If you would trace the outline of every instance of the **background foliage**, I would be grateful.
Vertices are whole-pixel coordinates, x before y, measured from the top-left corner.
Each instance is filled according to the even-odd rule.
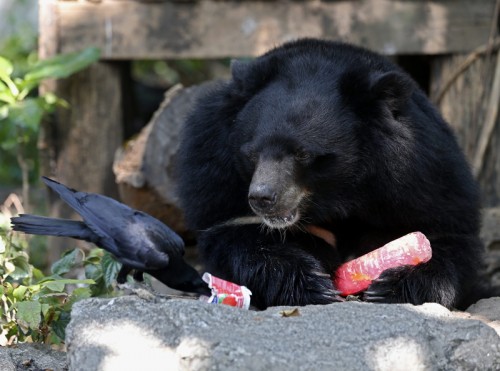
[[[35,341],[53,344],[61,344],[64,340],[66,326],[69,322],[72,305],[79,300],[93,296],[107,296],[120,294],[115,290],[114,281],[120,266],[106,251],[97,248],[92,250],[87,254],[81,249],[73,249],[64,254],[61,258],[53,264],[48,275],[30,264],[28,255],[26,251],[27,245],[26,240],[8,230],[9,217],[0,219],[0,345],[4,346],[18,342]],[[83,277],[78,279],[65,277],[76,274]]]
[[[39,177],[38,166],[37,140],[41,121],[59,107],[71,108],[65,101],[52,94],[39,94],[38,87],[43,80],[49,78],[64,78],[84,68],[99,58],[99,51],[92,48],[42,61],[37,59],[36,2],[32,0],[3,0],[0,4],[0,157],[1,161],[0,172],[0,345],[34,341],[60,345],[64,340],[66,326],[69,321],[72,305],[79,300],[90,297],[119,295],[120,291],[116,289],[115,279],[120,266],[111,255],[100,249],[86,250],[75,248],[69,250],[57,261],[46,267],[44,254],[47,249],[47,238],[38,236],[25,236],[10,231],[10,217],[27,209],[31,212],[44,214],[46,201],[29,203],[36,191]],[[229,60],[214,61],[181,60],[177,61],[137,61],[132,64],[130,72],[136,93],[135,98],[140,109],[147,108],[140,125],[145,125],[163,98],[164,92],[176,83],[190,85],[211,78],[228,75]],[[22,184],[21,206],[13,211],[2,202],[11,191],[16,190]]]
[[[39,256],[42,249],[32,249],[46,243],[46,238],[24,236],[10,231],[10,217],[24,209],[16,195],[12,194],[6,199],[19,201],[12,203],[17,205],[13,213],[11,203],[0,204],[0,345],[34,341],[58,344],[64,341],[66,325],[69,321],[72,305],[79,300],[93,296],[118,295],[113,283],[119,266],[108,253],[96,248],[87,253],[80,249],[70,249],[44,273],[37,264],[33,265],[30,256]],[[36,143],[41,120],[58,106],[67,107],[67,103],[52,94],[38,94],[38,87],[43,80],[49,78],[64,78],[83,69],[99,58],[99,50],[91,48],[41,61],[36,58],[36,33],[34,24],[18,14],[37,4],[31,0],[20,1],[0,4],[1,15],[0,56],[0,157],[2,161],[0,168],[0,196],[9,187],[23,186],[23,205],[27,205],[29,183],[38,180]]]

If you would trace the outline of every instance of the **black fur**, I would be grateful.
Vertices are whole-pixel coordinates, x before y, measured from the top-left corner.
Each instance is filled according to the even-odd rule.
[[[253,303],[262,308],[272,305],[294,305],[326,303],[338,300],[331,278],[339,264],[347,258],[361,255],[409,232],[420,231],[429,237],[433,250],[433,258],[427,264],[388,270],[366,290],[364,299],[376,302],[437,302],[449,307],[463,307],[471,301],[481,263],[482,246],[478,238],[479,218],[479,201],[478,190],[465,159],[448,125],[408,75],[382,56],[348,44],[307,39],[286,44],[247,64],[237,62],[233,64],[233,78],[219,86],[200,100],[187,120],[179,155],[180,195],[189,227],[199,231],[199,247],[210,272],[248,287],[253,293]],[[297,208],[300,219],[292,225],[280,230],[258,225],[223,224],[235,218],[253,215],[253,210],[266,219],[289,220],[294,214],[285,190],[293,186],[301,192],[290,192],[300,198]],[[337,240],[337,250],[302,230],[309,224],[319,226],[333,232]],[[272,166],[278,171],[281,163],[294,182],[285,180],[285,186],[273,175]]]

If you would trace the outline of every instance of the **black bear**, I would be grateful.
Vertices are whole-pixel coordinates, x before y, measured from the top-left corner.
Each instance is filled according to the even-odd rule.
[[[479,219],[479,199],[477,185],[450,128],[409,75],[380,55],[350,44],[310,39],[304,39],[285,44],[248,63],[236,62],[232,64],[232,79],[222,83],[198,101],[187,120],[179,153],[179,194],[188,225],[199,232],[198,244],[208,272],[248,287],[252,292],[252,303],[256,306],[323,304],[341,300],[332,281],[338,266],[347,259],[359,256],[409,232],[421,231],[429,238],[433,252],[432,260],[424,264],[388,269],[364,292],[363,299],[370,302],[409,303],[437,302],[447,307],[463,307],[473,300],[483,249],[478,237]]]

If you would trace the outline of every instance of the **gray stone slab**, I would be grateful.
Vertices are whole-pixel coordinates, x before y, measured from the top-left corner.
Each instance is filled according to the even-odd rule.
[[[59,351],[55,351],[48,346],[43,344],[33,343],[28,343],[24,344],[20,344],[7,347],[0,347],[0,371],[37,371],[41,370],[64,371],[68,370],[66,359],[66,353]]]
[[[67,331],[68,359],[70,370],[109,370],[140,369],[163,370],[403,370],[500,370],[500,338],[494,330],[480,321],[455,317],[450,311],[436,304],[426,304],[421,306],[372,304],[356,302],[335,303],[330,305],[300,307],[296,316],[285,317],[282,312],[294,308],[276,307],[263,311],[247,311],[231,307],[212,305],[189,299],[170,299],[159,297],[145,299],[133,296],[111,299],[89,299],[75,304]]]

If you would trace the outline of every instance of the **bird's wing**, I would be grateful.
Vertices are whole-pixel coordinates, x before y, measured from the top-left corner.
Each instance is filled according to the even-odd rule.
[[[61,198],[77,212],[83,219],[86,225],[96,234],[100,237],[100,246],[115,255],[118,260],[137,269],[158,269],[168,265],[170,254],[182,254],[184,250],[183,240],[161,222],[147,214],[139,212],[111,198],[101,195],[76,191],[49,179],[43,178],[47,185],[59,194]]]

